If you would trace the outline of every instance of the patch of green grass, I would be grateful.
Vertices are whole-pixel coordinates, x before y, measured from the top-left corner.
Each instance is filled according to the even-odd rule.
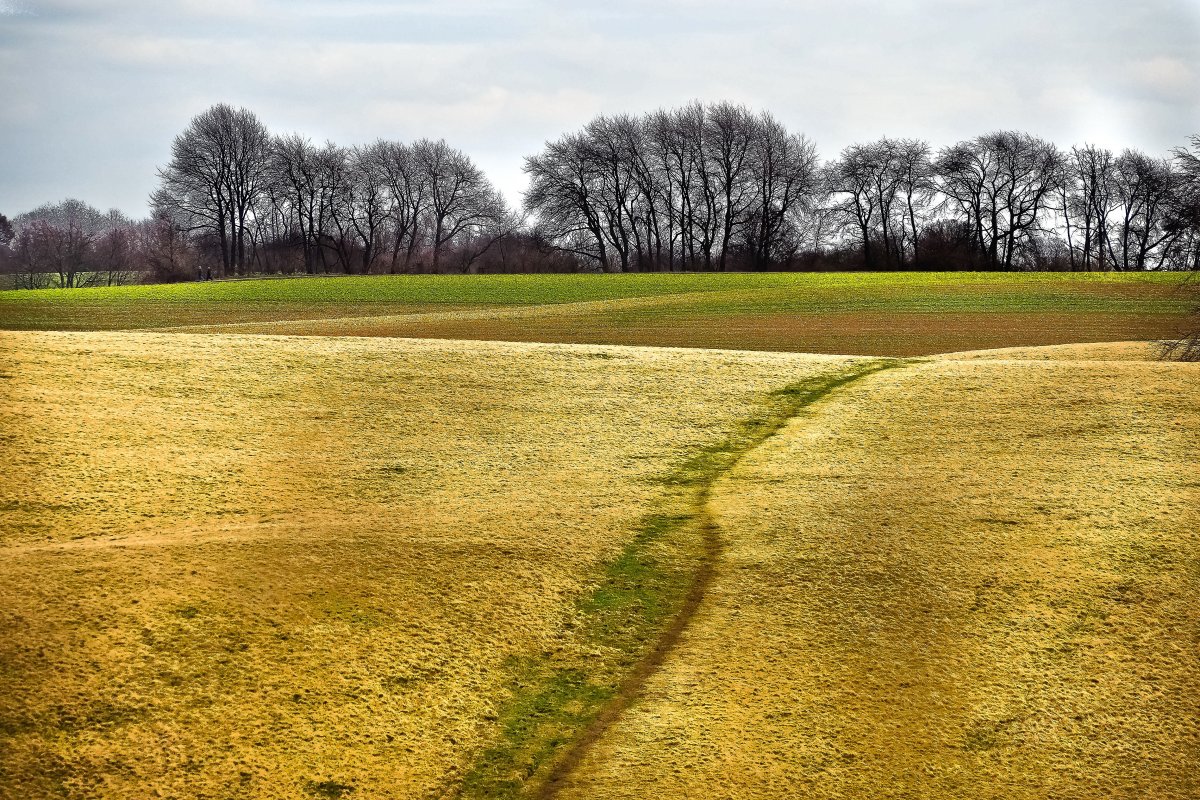
[[[547,777],[565,748],[591,724],[620,690],[624,678],[650,651],[683,606],[706,548],[703,530],[710,487],[744,455],[772,435],[806,407],[856,379],[904,363],[889,359],[864,361],[847,370],[798,382],[767,395],[760,413],[739,423],[727,436],[697,451],[660,481],[668,489],[658,512],[648,516],[622,553],[602,570],[593,589],[577,602],[573,634],[575,647],[530,657],[512,665],[511,698],[498,714],[498,737],[476,760],[464,777],[459,796],[466,798],[516,798],[526,796]]]

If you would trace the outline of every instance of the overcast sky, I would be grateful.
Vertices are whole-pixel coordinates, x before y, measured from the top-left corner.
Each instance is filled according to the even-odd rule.
[[[460,0],[456,2],[324,2],[312,0],[0,0],[0,213],[12,215],[69,196],[141,217],[173,138],[193,116],[218,101],[249,107],[273,130],[351,144],[384,139],[442,138],[471,155],[515,204],[524,186],[522,158],[600,113],[637,112],[698,100],[732,100],[772,112],[793,130],[807,134],[827,158],[848,144],[885,135],[928,138],[936,147],[1000,128],[1023,129],[1066,146],[1084,141],[1163,154],[1200,131],[1200,0],[893,0],[889,1],[811,0],[540,2],[536,0]]]

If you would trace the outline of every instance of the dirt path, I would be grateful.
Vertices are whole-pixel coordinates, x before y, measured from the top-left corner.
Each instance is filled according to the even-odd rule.
[[[793,385],[775,394],[789,401],[782,413],[770,421],[769,428],[707,476],[697,495],[695,516],[703,535],[703,557],[693,575],[691,584],[680,608],[650,649],[620,683],[616,693],[593,720],[568,746],[534,796],[541,800],[552,800],[571,782],[572,776],[592,748],[641,694],[649,679],[659,670],[675,648],[702,605],[714,579],[723,548],[722,538],[710,507],[712,488],[716,481],[793,419],[838,390],[869,375],[899,366],[902,362],[873,360],[835,378]]]

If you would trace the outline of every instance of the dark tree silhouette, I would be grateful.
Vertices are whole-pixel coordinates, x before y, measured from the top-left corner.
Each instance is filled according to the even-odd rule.
[[[267,183],[270,151],[270,137],[266,128],[252,112],[220,103],[193,118],[187,128],[174,139],[170,163],[158,172],[161,183],[150,199],[156,212],[166,213],[180,226],[190,231],[211,232],[219,242],[223,274],[235,274],[245,271],[247,264],[247,246],[251,241],[252,211]]]
[[[1171,226],[1180,231],[1184,251],[1191,260],[1192,270],[1200,269],[1200,135],[1191,137],[1191,147],[1176,148],[1172,153],[1179,172],[1179,182],[1176,188],[1176,199]],[[1192,326],[1190,331],[1176,340],[1164,342],[1161,353],[1162,357],[1182,361],[1200,361],[1200,304],[1191,314]],[[1194,289],[1194,271],[1184,282]]]

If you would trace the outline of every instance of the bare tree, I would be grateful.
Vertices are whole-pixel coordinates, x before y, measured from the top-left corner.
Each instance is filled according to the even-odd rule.
[[[420,224],[428,209],[430,181],[413,148],[402,143],[379,140],[366,151],[389,196],[387,207],[387,220],[390,225],[390,256],[389,271],[394,273],[399,265],[407,272],[412,269],[415,256],[422,243]]]
[[[324,185],[320,151],[308,139],[296,134],[276,138],[272,141],[270,167],[271,178],[270,190],[283,215],[294,225],[301,250],[304,273],[315,274],[320,255],[323,216],[328,188]]]
[[[187,232],[181,229],[164,213],[138,224],[141,251],[150,279],[156,282],[172,282],[203,277],[196,263],[194,250],[189,245]]]
[[[17,248],[17,259],[30,287],[35,283],[34,273],[53,274],[57,279],[56,285],[62,288],[76,288],[97,284],[94,247],[97,240],[114,226],[115,221],[124,219],[117,213],[106,215],[78,199],[69,199],[57,204],[47,204],[17,217],[15,221]]]
[[[844,150],[840,159],[831,166],[828,175],[830,190],[841,200],[833,207],[856,236],[867,269],[900,269],[915,264],[921,230],[935,189],[928,144],[919,140],[895,140],[884,138],[875,142],[851,145]]]
[[[942,151],[937,162],[940,191],[949,198],[953,206],[972,227],[976,246],[989,269],[1011,270],[1018,266],[1017,257],[1024,239],[1041,233],[1045,216],[1051,209],[1051,202],[1064,178],[1062,155],[1053,144],[1024,133],[1004,131],[982,136],[968,142],[961,142]]]
[[[1184,147],[1176,148],[1172,151],[1177,173],[1176,193],[1172,206],[1170,225],[1178,234],[1173,247],[1175,269],[1200,270],[1200,135],[1191,137],[1191,148]]]
[[[875,269],[878,264],[872,247],[885,212],[879,206],[879,197],[876,186],[882,168],[876,146],[855,144],[844,149],[839,160],[827,168],[826,178],[831,194],[841,199],[834,207],[846,226],[857,232],[857,238],[863,254],[863,266],[868,270]]]
[[[116,210],[111,210],[108,215],[107,227],[96,238],[93,243],[93,265],[98,277],[103,274],[103,283],[108,286],[129,283],[136,266],[137,237],[134,223]]]
[[[538,216],[537,234],[566,252],[596,261],[603,272],[617,271],[609,258],[606,230],[612,228],[602,216],[603,204],[593,197],[599,193],[599,180],[590,155],[590,149],[583,134],[568,134],[555,141],[547,143],[542,153],[525,158],[525,171],[530,181],[524,200],[526,208]]]
[[[793,225],[793,220],[811,210],[819,179],[816,147],[803,136],[790,134],[780,123],[765,112],[757,118],[750,162],[750,176],[754,189],[753,199],[746,214],[744,244],[749,256],[749,266],[754,269],[765,269],[789,261],[802,246],[802,237]]]
[[[1191,137],[1190,147],[1175,148],[1172,153],[1177,171],[1176,194],[1174,208],[1170,225],[1178,234],[1177,243],[1183,243],[1180,261],[1187,268],[1194,270],[1200,269],[1200,135]],[[1192,329],[1177,339],[1163,343],[1161,354],[1163,358],[1193,362],[1200,361],[1200,304],[1193,309],[1191,316]],[[1192,272],[1184,283],[1189,283],[1196,273]]]
[[[702,148],[706,111],[698,102],[680,108],[651,112],[644,120],[647,131],[647,145],[658,166],[660,174],[656,199],[662,203],[662,215],[667,220],[666,240],[669,244],[667,269],[682,268],[695,268],[702,263],[711,264],[711,232],[712,208],[709,202],[711,182],[704,176],[706,169]]]
[[[158,171],[160,186],[151,197],[152,206],[158,211],[169,214],[180,226],[190,231],[210,231],[219,242],[223,274],[243,272],[247,264],[246,244],[252,237],[248,229],[253,223],[252,211],[269,177],[270,137],[265,127],[252,112],[219,103],[193,118],[189,125],[173,142],[171,161]]]
[[[13,254],[9,246],[15,238],[15,232],[8,218],[4,215],[0,213],[0,274],[13,274],[14,270],[13,258]]]
[[[382,244],[381,240],[390,211],[387,175],[381,167],[381,159],[376,151],[378,144],[364,147],[353,147],[347,153],[347,167],[343,199],[344,213],[361,254],[360,267],[363,274],[370,273],[378,257]]]
[[[444,141],[421,140],[413,146],[419,167],[428,181],[428,219],[433,272],[439,271],[442,256],[448,244],[456,242],[461,245],[466,241],[473,241],[481,232],[490,228],[505,214],[504,201],[481,171],[464,153],[451,147]]]
[[[1110,261],[1115,269],[1130,270],[1160,269],[1170,253],[1171,245],[1180,232],[1170,224],[1173,199],[1179,194],[1177,185],[1179,180],[1169,161],[1150,157],[1138,151],[1126,150],[1116,159],[1113,191],[1118,219],[1117,236],[1108,238]]]
[[[1109,224],[1114,204],[1115,159],[1111,151],[1091,145],[1073,147],[1069,155],[1065,157],[1063,179],[1058,187],[1059,211],[1063,215],[1065,237],[1069,250],[1069,259],[1072,270],[1104,270],[1109,250]]]
[[[727,268],[731,240],[735,229],[744,223],[754,202],[756,188],[751,165],[751,153],[758,135],[759,122],[746,107],[727,103],[718,103],[708,108],[705,119],[704,146],[714,204],[718,209],[719,238],[716,245],[718,254],[717,269],[724,272]]]

